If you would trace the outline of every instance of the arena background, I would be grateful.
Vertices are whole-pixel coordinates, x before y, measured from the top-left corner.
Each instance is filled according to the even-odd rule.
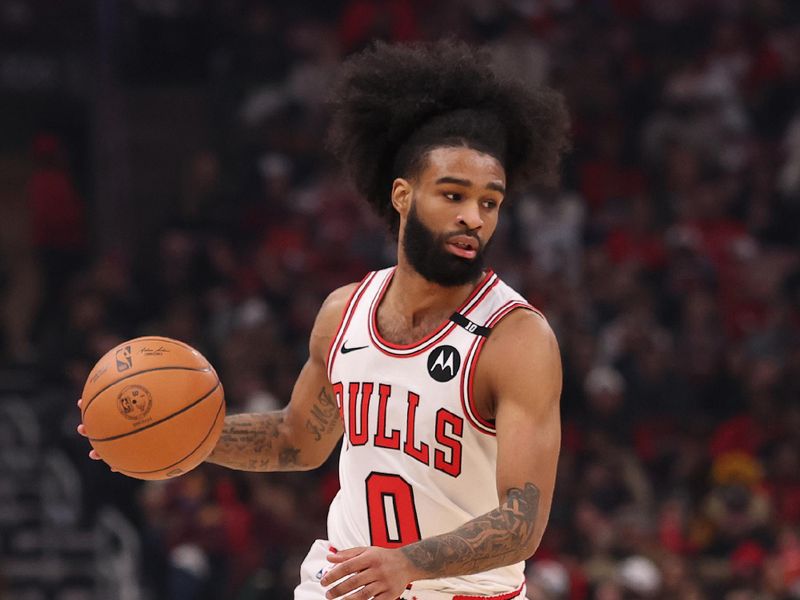
[[[322,146],[326,91],[341,59],[377,38],[401,41],[452,36],[487,46],[500,69],[516,77],[553,84],[568,98],[573,121],[573,151],[564,165],[561,190],[525,189],[504,212],[491,262],[499,273],[546,313],[561,343],[564,364],[563,445],[551,521],[541,548],[528,564],[529,598],[536,600],[782,600],[800,595],[800,2],[775,0],[323,0],[311,1],[181,0],[1,0],[0,13],[0,598],[19,600],[288,600],[309,542],[323,534],[326,508],[338,486],[334,459],[319,471],[303,474],[242,474],[207,465],[166,484],[130,480],[87,458],[75,403],[93,361],[123,339],[149,333],[175,337],[198,347],[217,365],[232,413],[282,407],[307,352],[307,337],[315,312],[328,291],[394,259],[382,227],[345,183]]]

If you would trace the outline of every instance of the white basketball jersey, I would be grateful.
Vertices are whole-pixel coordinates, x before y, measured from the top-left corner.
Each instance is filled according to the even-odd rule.
[[[496,484],[496,442],[494,425],[477,414],[472,396],[473,378],[480,352],[492,327],[515,308],[534,309],[490,270],[455,314],[431,334],[412,345],[398,345],[382,339],[377,327],[376,311],[393,277],[394,267],[368,274],[351,297],[328,356],[328,373],[345,427],[339,470],[341,487],[330,508],[328,519],[329,541],[336,549],[365,546],[397,547],[456,529],[466,522],[499,506]],[[412,590],[429,589],[456,594],[493,595],[521,589],[524,563],[520,563],[469,576],[414,582]]]

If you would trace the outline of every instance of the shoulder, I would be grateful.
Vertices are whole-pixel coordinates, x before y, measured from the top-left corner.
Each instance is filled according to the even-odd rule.
[[[332,339],[336,334],[347,306],[354,292],[360,286],[359,282],[354,282],[338,288],[331,292],[324,301],[317,315],[311,334],[310,347],[312,355],[324,356],[327,351]]]
[[[504,387],[510,382],[531,381],[541,383],[543,378],[561,381],[561,363],[559,347],[555,334],[546,319],[538,312],[522,308],[517,308],[502,318],[493,328],[483,350],[481,360],[483,369],[495,390]]]
[[[324,301],[319,311],[315,322],[314,329],[316,333],[329,332],[332,336],[338,327],[339,323],[354,292],[359,286],[359,282],[354,282],[338,288],[331,292]]]
[[[327,296],[320,309],[319,313],[319,317],[330,319],[331,318],[341,317],[350,299],[355,291],[360,286],[359,282],[354,282],[338,288],[333,291]]]
[[[523,345],[529,348],[533,346],[540,345],[557,348],[557,341],[554,333],[545,317],[540,312],[521,306],[516,308],[503,317],[492,329],[492,333],[487,340],[486,351],[495,348],[510,349],[514,346]]]

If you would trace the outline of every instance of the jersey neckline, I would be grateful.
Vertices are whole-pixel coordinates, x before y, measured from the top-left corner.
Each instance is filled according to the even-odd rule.
[[[368,320],[369,333],[373,343],[381,350],[390,354],[399,354],[404,356],[415,355],[447,336],[451,330],[457,326],[451,319],[445,319],[438,327],[421,339],[408,344],[399,344],[388,341],[381,334],[378,328],[377,317],[378,309],[393,278],[397,267],[390,268],[378,292],[374,297],[369,309]],[[487,269],[484,275],[461,305],[455,311],[464,315],[474,309],[480,302],[489,290],[497,281],[497,277],[492,269]]]

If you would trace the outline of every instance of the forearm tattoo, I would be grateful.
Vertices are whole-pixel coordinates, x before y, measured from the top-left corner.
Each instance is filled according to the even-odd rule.
[[[324,386],[322,387],[317,397],[317,401],[313,406],[311,410],[310,417],[305,424],[306,430],[314,436],[315,441],[320,441],[322,437],[331,433],[334,429],[339,418],[339,412],[338,407],[334,399]]]
[[[299,449],[288,443],[280,431],[284,420],[283,412],[273,412],[264,414],[243,414],[226,417],[224,427],[218,443],[207,461],[238,470],[255,471],[266,471],[289,470],[298,464]]]
[[[229,416],[225,420],[225,424],[218,444],[208,459],[209,462],[235,469],[251,471],[284,471],[302,469],[311,466],[303,460],[303,453],[293,440],[287,438],[283,411],[263,414],[246,414]],[[315,403],[311,406],[310,415],[305,424],[306,431],[312,435],[314,442],[318,442],[333,432],[339,420],[338,406],[326,387],[321,387]]]
[[[533,483],[526,483],[523,489],[511,488],[504,503],[497,508],[466,523],[454,531],[417,542],[401,549],[413,565],[426,573],[426,578],[437,578],[471,574],[514,563],[527,558],[532,552],[531,544],[533,540],[539,505],[540,491]]]

